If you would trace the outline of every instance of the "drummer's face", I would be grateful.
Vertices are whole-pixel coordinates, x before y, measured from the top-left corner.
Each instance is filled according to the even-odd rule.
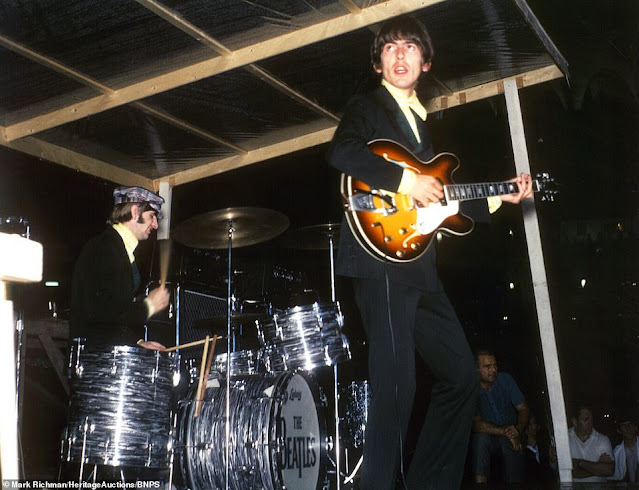
[[[132,225],[132,231],[138,240],[140,241],[148,239],[152,231],[153,230],[158,228],[157,213],[153,210],[149,210],[137,215],[138,215],[137,219],[134,219]]]

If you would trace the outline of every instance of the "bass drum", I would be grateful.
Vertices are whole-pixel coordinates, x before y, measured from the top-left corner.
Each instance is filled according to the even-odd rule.
[[[231,377],[230,384],[229,484],[228,488],[236,490],[258,489],[271,490],[315,490],[323,488],[326,475],[326,427],[324,410],[320,400],[318,385],[310,374],[288,372],[278,375],[266,374]],[[210,378],[197,416],[193,392],[188,400],[181,403],[178,436],[178,452],[183,478],[191,490],[207,490],[226,487],[226,383],[224,379]]]

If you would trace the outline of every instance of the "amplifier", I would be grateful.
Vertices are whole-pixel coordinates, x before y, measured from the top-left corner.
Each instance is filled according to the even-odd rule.
[[[189,284],[166,284],[171,292],[171,300],[168,310],[155,315],[147,321],[147,339],[160,342],[169,347],[183,344],[204,339],[208,335],[221,334],[210,329],[210,322],[201,322],[200,320],[215,318],[226,319],[227,313],[227,298],[216,295]],[[183,359],[201,359],[202,348],[197,348],[185,349],[180,353]],[[157,287],[157,283],[149,285],[149,289]]]

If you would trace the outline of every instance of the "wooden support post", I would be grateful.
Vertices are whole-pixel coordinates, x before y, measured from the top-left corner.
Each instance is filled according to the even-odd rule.
[[[533,286],[543,354],[558,462],[560,482],[572,482],[572,461],[570,455],[565,407],[552,314],[537,215],[534,200],[528,200],[522,203],[524,214],[524,224],[529,255]],[[516,81],[507,79],[504,85],[512,143],[517,173],[530,173],[530,169],[524,131],[523,122]]]

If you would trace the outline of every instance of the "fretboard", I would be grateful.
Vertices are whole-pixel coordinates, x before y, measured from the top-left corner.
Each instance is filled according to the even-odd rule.
[[[479,199],[509,194],[515,194],[519,191],[516,182],[492,182],[488,183],[460,184],[444,185],[447,200],[460,201]],[[539,190],[539,185],[537,180],[533,180],[533,189],[535,192]]]

